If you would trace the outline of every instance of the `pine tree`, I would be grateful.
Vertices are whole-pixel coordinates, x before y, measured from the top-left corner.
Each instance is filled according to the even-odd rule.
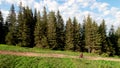
[[[56,20],[55,13],[54,12],[50,12],[48,16],[48,20],[49,20],[47,24],[47,36],[48,40],[49,48],[54,49],[58,48],[57,47],[56,36]]]
[[[47,22],[48,21],[46,8],[45,6],[43,9],[43,15],[41,20],[42,22],[42,30],[43,36],[41,42],[42,40],[42,47],[44,48],[48,48],[50,46],[48,46],[47,33],[47,28],[48,30],[47,25],[48,25]]]
[[[42,47],[42,45],[41,42],[42,44],[41,39],[43,34],[42,33],[42,29],[41,20],[41,16],[39,11],[37,15],[37,20],[34,33],[35,39],[34,38],[35,42],[35,45],[38,47]]]
[[[6,37],[9,31],[9,26],[8,22],[5,22],[4,27],[4,42],[6,45],[5,39],[6,41]]]
[[[117,37],[117,48],[118,46],[116,53],[116,55],[120,55],[120,27],[118,27],[115,33],[115,34]]]
[[[0,10],[0,44],[3,43],[4,43],[4,33],[5,35],[4,29],[4,25],[2,13]]]
[[[37,20],[34,33],[35,39],[34,38],[36,47],[44,48],[48,48],[48,45],[46,40],[47,40],[46,36],[44,39],[44,35],[42,29],[42,24],[40,12],[38,12],[37,16]]]
[[[86,51],[85,46],[85,20],[82,22],[84,22],[82,26],[81,27],[81,31],[80,29],[81,35],[81,44],[80,49],[83,53],[84,52]]]
[[[33,14],[31,9],[28,8],[30,7],[27,7],[23,9],[23,20],[24,18],[23,23],[23,27],[22,38],[23,36],[22,42],[23,46],[33,47],[34,45],[34,27]]]
[[[23,11],[22,2],[19,7],[18,20],[17,18],[18,26],[18,34],[17,32],[18,41],[17,45],[20,46],[26,46],[24,45],[23,44],[23,37],[24,31],[23,33],[24,28],[23,30],[24,20],[23,15]]]
[[[7,18],[7,22],[9,23],[9,31],[6,37],[6,43],[11,45],[15,45],[17,40],[16,32],[17,34],[16,29],[16,13],[15,12],[14,5],[12,4],[9,15]]]
[[[89,53],[93,52],[92,51],[92,45],[93,47],[92,42],[93,42],[92,39],[92,19],[90,18],[90,14],[85,21],[85,45],[87,46],[85,46]]]
[[[102,40],[101,38],[101,49],[102,53],[106,53],[108,45],[107,46],[107,42],[106,29],[105,20],[103,18],[102,22],[99,27],[99,32],[101,36]]]
[[[96,53],[100,54],[101,52],[101,40],[102,40],[101,36],[99,32],[99,28],[96,22],[94,21],[92,25],[92,43],[91,41],[92,45],[92,53]]]
[[[56,31],[57,39],[56,37],[57,43],[57,49],[59,49],[63,50],[65,45],[64,40],[65,42],[64,37],[64,22],[62,16],[61,17],[59,10],[57,13],[56,20],[57,22],[56,27]]]
[[[109,30],[108,42],[109,42],[108,45],[109,45],[108,48],[110,49],[106,50],[109,52],[107,53],[110,57],[111,56],[115,55],[117,51],[115,50],[118,50],[117,47],[118,49],[117,44],[117,38],[115,34],[114,27],[112,24],[110,31]]]
[[[30,47],[34,47],[35,46],[34,41],[34,31],[35,29],[34,30],[35,26],[36,21],[35,23],[33,14],[32,9],[29,9],[28,13],[29,12],[28,16],[29,14],[28,20],[30,31],[30,40],[31,38],[30,43]]]
[[[73,42],[73,25],[71,20],[70,17],[67,21],[66,25],[65,29],[66,27],[65,34],[65,50],[73,50],[74,47]]]
[[[47,16],[46,7],[44,7],[42,20],[43,26],[42,24],[43,28],[42,27],[43,31],[43,32],[46,38],[47,34]]]
[[[72,50],[76,51],[80,51],[81,38],[80,35],[81,35],[80,32],[80,26],[77,21],[75,17],[74,16],[73,23],[73,41],[74,49]]]
[[[34,18],[33,16],[34,22],[34,26],[36,24],[37,20],[37,10],[35,8],[34,13]]]

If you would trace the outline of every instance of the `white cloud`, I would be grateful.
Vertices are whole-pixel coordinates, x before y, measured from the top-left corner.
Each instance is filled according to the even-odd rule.
[[[5,0],[6,2],[11,4],[14,3],[16,3],[14,2],[18,0]]]
[[[2,2],[2,0],[0,0],[0,5]]]
[[[7,15],[8,17],[9,11],[8,10],[1,10],[1,11],[5,22]]]
[[[30,1],[26,0],[5,0],[3,1],[10,4],[14,4],[18,6],[20,3],[21,2],[22,2],[22,6],[27,6],[32,7],[34,4],[35,0],[28,0]]]
[[[39,0],[39,2],[37,2],[34,0],[28,0],[30,1],[26,0],[6,0],[4,1],[11,4],[12,3],[16,4],[14,5],[19,5],[20,1],[22,2],[23,6],[29,5],[28,6],[33,8],[37,8],[37,10],[43,11],[43,7],[46,6],[47,10],[48,11],[52,11],[50,10],[57,11],[59,9],[64,20],[66,21],[69,18],[67,17],[72,17],[76,16],[79,21],[82,22],[85,15],[86,17],[89,13],[90,14],[92,18],[96,20],[98,23],[99,24],[101,23],[102,19],[105,19],[106,20],[106,24],[107,24],[109,28],[112,23],[115,27],[119,26],[117,25],[120,24],[120,9],[115,7],[113,7],[107,3],[103,2],[99,2],[96,0],[62,0],[65,2],[63,3],[58,3],[58,0]],[[7,11],[6,10],[6,14],[5,13],[5,12],[3,13],[5,14],[4,16],[7,14],[9,12]],[[2,1],[3,0],[0,0],[0,4]]]
[[[109,10],[105,10],[103,13],[105,16],[110,14],[110,11]]]
[[[54,0],[46,0],[45,3],[48,8],[49,11],[57,11],[59,6],[58,7],[58,3]]]
[[[101,12],[104,11],[108,9],[109,4],[105,3],[98,2],[94,2],[92,6],[91,4],[91,8],[90,6],[91,10],[93,10],[98,9],[100,13]]]

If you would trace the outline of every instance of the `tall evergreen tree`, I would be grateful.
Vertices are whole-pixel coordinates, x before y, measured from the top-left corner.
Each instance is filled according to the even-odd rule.
[[[0,44],[3,43],[4,43],[4,33],[5,35],[4,29],[4,25],[2,13],[0,10]]]
[[[120,27],[118,27],[115,33],[115,34],[117,37],[117,47],[118,47],[116,51],[116,55],[120,55]]]
[[[85,45],[86,49],[88,49],[88,52],[91,53],[92,51],[92,41],[93,43],[92,38],[92,20],[90,16],[90,14],[85,21],[85,43],[86,47]]]
[[[99,28],[96,22],[94,21],[92,25],[92,43],[91,41],[92,45],[92,51],[93,53],[97,53],[100,54],[101,52],[101,40],[102,40],[101,36],[99,32]]]
[[[81,27],[81,31],[80,29],[81,35],[81,44],[80,49],[83,53],[84,52],[86,51],[85,46],[85,20],[82,22],[84,22],[82,26]]]
[[[62,16],[61,17],[59,10],[57,13],[56,20],[57,22],[56,27],[56,31],[57,39],[56,37],[57,45],[57,49],[59,49],[63,50],[64,48],[65,43],[63,42],[65,41],[64,38],[64,22]]]
[[[37,20],[34,33],[35,39],[34,38],[36,47],[44,48],[48,48],[47,39],[48,38],[44,37],[44,34],[42,28],[43,27],[42,24],[40,12],[38,12],[37,16]]]
[[[43,28],[43,32],[46,38],[47,35],[47,14],[46,7],[44,7],[42,20],[43,26],[42,30]]]
[[[73,23],[73,43],[74,47],[73,50],[76,51],[80,51],[80,49],[81,39],[80,41],[81,37],[80,38],[81,35],[80,30],[80,26],[77,21],[75,17],[74,16]]]
[[[48,45],[47,34],[47,30],[48,28],[47,27],[48,23],[47,25],[48,20],[46,8],[45,6],[43,9],[43,15],[41,20],[42,22],[42,31],[43,35],[42,40],[42,47],[44,48],[48,48],[49,46]]]
[[[28,8],[30,7],[27,7],[23,9],[23,20],[24,18],[23,23],[24,21],[23,28],[23,33],[22,31],[23,35],[22,36],[23,38],[22,43],[23,41],[23,46],[33,47],[34,43],[34,27],[33,14],[31,9]]]
[[[37,10],[35,8],[34,13],[34,18],[33,16],[34,21],[34,25],[36,25],[37,19]]]
[[[66,25],[65,29],[66,27],[65,34],[65,50],[73,50],[74,47],[73,42],[73,25],[71,20],[70,17],[67,21]]]
[[[9,25],[7,21],[6,21],[4,25],[4,42],[6,45],[6,40],[5,42],[6,38],[7,33],[8,35],[9,29]]]
[[[16,29],[16,15],[13,3],[12,6],[11,5],[9,16],[7,17],[7,21],[9,24],[9,31],[6,37],[6,43],[11,45],[15,45],[17,40],[16,32],[17,34]]]
[[[108,45],[107,46],[107,42],[106,29],[105,20],[103,18],[102,22],[99,27],[99,32],[101,36],[102,40],[101,38],[101,49],[102,53],[106,53]]]
[[[35,39],[35,44],[37,47],[41,47],[42,46],[41,42],[42,34],[43,36],[42,31],[41,18],[40,12],[38,12],[37,16],[37,20],[34,33],[35,38],[34,41]]]
[[[108,54],[108,55],[112,56],[116,54],[117,51],[115,50],[118,50],[117,47],[118,49],[117,44],[117,38],[115,34],[115,31],[113,26],[112,24],[110,31],[109,30],[109,35],[108,40],[109,44],[107,45],[109,45],[108,49],[109,47]]]
[[[52,49],[56,49],[57,48],[56,35],[56,20],[55,13],[54,12],[50,12],[48,16],[48,20],[49,20],[47,24],[47,35],[49,47]]]
[[[24,31],[22,30],[24,30],[23,26],[24,24],[23,11],[22,3],[20,3],[18,16],[17,20],[18,24],[18,34],[17,32],[18,41],[17,45],[20,46],[26,46],[24,45],[23,44],[23,37]]]

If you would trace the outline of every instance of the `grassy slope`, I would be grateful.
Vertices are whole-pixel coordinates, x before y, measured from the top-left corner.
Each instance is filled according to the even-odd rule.
[[[95,61],[82,59],[78,59],[62,58],[52,58],[36,57],[30,57],[18,56],[4,55],[0,55],[0,68],[118,68],[120,67],[120,63],[119,62],[107,61]]]
[[[4,55],[0,55],[0,68],[118,68],[120,67],[120,63],[119,62],[109,61],[103,61],[101,60],[97,61],[99,60],[96,61],[81,59],[64,58],[53,58],[37,57],[30,57],[20,56]],[[55,51],[47,49],[31,48],[26,48],[15,46],[10,46],[1,44],[0,46],[0,50],[14,51],[25,52],[30,52],[45,53],[55,53],[59,54],[74,55],[78,55],[81,53],[77,52],[63,51]],[[84,55],[95,56],[97,55],[84,53]]]

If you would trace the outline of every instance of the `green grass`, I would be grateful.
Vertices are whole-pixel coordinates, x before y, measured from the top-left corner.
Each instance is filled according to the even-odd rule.
[[[119,62],[107,61],[101,61],[103,60],[95,61],[82,59],[78,59],[64,58],[56,58],[40,57],[30,57],[20,56],[4,55],[0,55],[0,68],[118,68],[120,67],[120,63]]]
[[[52,54],[50,53],[58,54],[62,54],[74,56],[79,56],[80,54],[80,52],[64,51],[56,50],[45,49],[37,48],[30,48],[24,47],[14,46],[10,45],[0,44],[0,50],[12,51],[21,52],[30,52],[43,53],[47,53]],[[88,56],[86,55],[93,56],[99,56],[95,54],[84,53],[84,55],[85,55]]]
[[[29,57],[21,56],[5,55],[0,55],[0,68],[118,68],[120,67],[120,63],[115,61],[111,61],[95,60],[97,61],[93,60],[95,61],[91,60],[81,59],[65,58],[57,58],[41,57]],[[21,47],[17,46],[8,45],[0,44],[0,50],[12,51],[23,52],[28,52],[43,53],[52,54],[50,53],[59,54],[63,54],[67,55],[76,56],[80,54],[79,52],[66,51],[62,51],[56,50],[58,51],[46,49],[34,48]],[[94,54],[84,53],[84,55],[89,56],[98,56]]]

